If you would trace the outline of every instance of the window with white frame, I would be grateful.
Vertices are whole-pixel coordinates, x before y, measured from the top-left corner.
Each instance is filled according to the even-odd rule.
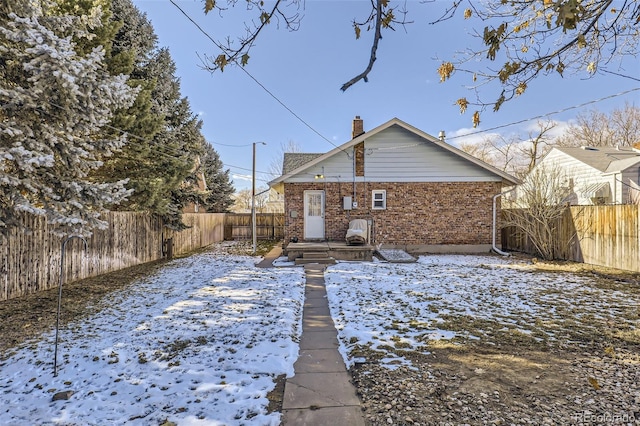
[[[373,190],[372,193],[372,209],[375,210],[382,210],[386,209],[386,190]]]

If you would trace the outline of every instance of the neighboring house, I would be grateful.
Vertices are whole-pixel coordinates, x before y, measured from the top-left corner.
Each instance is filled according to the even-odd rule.
[[[563,173],[568,185],[573,191],[571,203],[581,205],[604,204],[627,204],[633,202],[634,196],[637,200],[639,195],[638,186],[640,179],[640,150],[627,147],[584,147],[554,147],[536,166],[551,170],[556,169]]]
[[[284,195],[276,191],[271,187],[268,192],[268,196],[267,200],[265,204],[265,213],[284,213]]]
[[[493,215],[492,208],[493,196],[500,193],[503,186],[509,186],[519,183],[517,179],[400,120],[395,118],[367,132],[363,132],[363,121],[357,116],[353,122],[352,140],[325,154],[284,154],[283,175],[269,183],[272,188],[284,195],[285,225],[285,241],[344,241],[350,220],[355,219],[367,219],[370,230],[369,243],[401,246],[415,252],[440,251],[477,252],[491,250]]]
[[[244,189],[232,195],[234,203],[229,210],[234,213],[251,213],[252,205],[252,189]],[[256,190],[254,207],[257,213],[274,213],[278,211],[269,211],[269,202],[271,189],[258,188]],[[282,208],[279,213],[282,213]],[[278,208],[276,206],[271,208]]]
[[[240,191],[233,194],[232,197],[234,201],[233,205],[230,207],[230,211],[234,213],[251,213],[251,189],[244,189]]]

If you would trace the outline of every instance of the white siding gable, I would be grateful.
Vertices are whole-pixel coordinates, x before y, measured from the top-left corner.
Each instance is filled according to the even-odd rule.
[[[399,126],[395,125],[365,140],[365,180],[371,182],[453,182],[486,181],[502,181],[500,177],[454,153],[447,150]]]
[[[364,143],[365,149],[364,161],[365,165],[365,177],[355,177],[355,181],[380,182],[471,182],[502,181],[501,177],[454,153],[449,151],[418,135],[397,125],[393,125],[365,139]],[[286,182],[308,182],[317,181],[316,176],[322,175],[325,182],[352,182],[354,178],[354,147],[348,147],[321,161],[293,176],[287,177]]]

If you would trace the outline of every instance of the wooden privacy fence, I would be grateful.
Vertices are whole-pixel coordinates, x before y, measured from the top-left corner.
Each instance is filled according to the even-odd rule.
[[[167,246],[165,242],[171,237],[173,244],[173,253],[177,255],[192,251],[223,239],[224,221],[224,214],[183,214],[183,222],[191,227],[177,233],[165,228],[161,220],[146,213],[128,212],[108,212],[101,217],[109,223],[105,230],[96,230],[92,236],[86,238],[88,251],[84,252],[82,242],[77,239],[70,240],[66,247],[64,277],[67,282],[99,275],[132,266],[161,259]],[[0,241],[0,300],[5,300],[56,287],[60,280],[61,239],[51,234],[45,220],[35,216],[24,216],[25,224],[33,231],[29,235],[15,231],[10,234],[8,238]]]
[[[560,259],[568,260],[631,271],[640,272],[640,214],[638,205],[617,205],[613,206],[572,206],[565,214],[560,221],[554,241],[555,251]],[[535,248],[527,236],[521,231],[513,227],[502,228],[502,249],[531,253],[535,253]]]
[[[284,238],[284,213],[256,213],[256,239],[268,239],[279,240]],[[252,239],[252,215],[249,213],[227,213],[225,220],[225,229],[224,236],[225,240],[243,240]]]
[[[183,216],[183,221],[189,228],[179,232],[171,231],[165,229],[165,237],[170,236],[173,240],[173,248],[175,254],[184,254],[212,244],[224,240],[224,226],[226,213],[185,213]]]

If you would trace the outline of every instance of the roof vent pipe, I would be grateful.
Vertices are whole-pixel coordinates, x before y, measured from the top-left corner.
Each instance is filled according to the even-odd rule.
[[[445,137],[446,137],[444,129],[443,131],[442,129],[439,133],[438,138],[443,142],[445,141]]]
[[[510,254],[501,250],[497,248],[496,243],[496,234],[497,212],[497,204],[496,202],[497,198],[501,196],[516,190],[518,187],[514,187],[507,191],[499,193],[493,197],[493,212],[492,235],[492,249],[497,253],[504,256],[510,256]]]

